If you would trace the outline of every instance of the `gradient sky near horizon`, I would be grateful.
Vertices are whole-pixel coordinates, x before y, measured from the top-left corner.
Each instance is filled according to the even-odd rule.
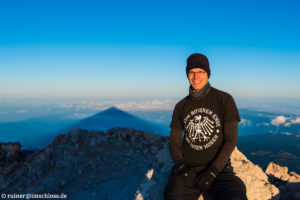
[[[0,5],[0,99],[53,98],[113,98],[117,99],[128,98],[176,98],[186,96],[188,89],[188,83],[185,73],[186,58],[192,53],[197,52],[204,53],[209,58],[212,72],[210,83],[217,88],[227,91],[237,98],[300,99],[300,11],[300,1],[283,0],[221,1],[173,1],[124,1],[32,0],[1,0]]]

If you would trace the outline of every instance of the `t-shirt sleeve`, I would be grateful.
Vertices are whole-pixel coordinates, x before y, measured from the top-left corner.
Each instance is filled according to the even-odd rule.
[[[172,120],[170,126],[171,129],[182,130],[183,130],[184,127],[183,122],[180,116],[181,115],[181,111],[180,106],[181,105],[177,104],[174,109],[172,117]]]
[[[224,123],[228,123],[238,121],[236,122],[240,122],[241,121],[237,107],[234,100],[232,96],[228,96],[230,97],[228,98],[226,104],[225,102],[224,119]]]

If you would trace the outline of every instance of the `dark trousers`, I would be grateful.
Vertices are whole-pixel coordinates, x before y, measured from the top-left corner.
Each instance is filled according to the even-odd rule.
[[[247,200],[246,193],[246,188],[244,184],[234,173],[231,166],[227,165],[223,171],[217,176],[213,183],[207,191],[202,194],[206,200]],[[164,200],[197,200],[201,194],[201,192],[194,188],[185,186],[180,177],[172,170],[172,172],[170,176],[164,192]]]

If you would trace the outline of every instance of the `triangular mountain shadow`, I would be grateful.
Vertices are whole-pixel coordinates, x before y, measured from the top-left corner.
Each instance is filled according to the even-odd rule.
[[[64,132],[67,132],[73,129],[78,128],[90,130],[106,130],[111,128],[120,127],[124,127],[124,128],[128,127],[140,130],[152,132],[163,135],[165,135],[169,132],[168,128],[156,123],[147,121],[140,118],[115,107],[112,107],[108,109],[98,113],[90,117],[84,119],[76,123],[65,130]]]

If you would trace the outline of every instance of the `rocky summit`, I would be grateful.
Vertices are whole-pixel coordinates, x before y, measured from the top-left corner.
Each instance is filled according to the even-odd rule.
[[[166,183],[173,164],[168,148],[168,138],[148,132],[141,131],[128,128],[114,128],[107,131],[99,131],[76,129],[64,134],[57,136],[51,144],[40,150],[33,153],[25,158],[20,152],[21,147],[20,143],[0,143],[0,193],[11,194],[22,194],[26,193],[41,194],[66,194],[68,199],[79,199],[128,200],[137,199],[162,200],[164,187]],[[249,200],[288,199],[300,199],[300,185],[299,175],[271,162],[266,172],[246,158],[242,153],[235,149],[231,157],[233,167],[235,172],[244,182],[247,188],[247,195]]]

